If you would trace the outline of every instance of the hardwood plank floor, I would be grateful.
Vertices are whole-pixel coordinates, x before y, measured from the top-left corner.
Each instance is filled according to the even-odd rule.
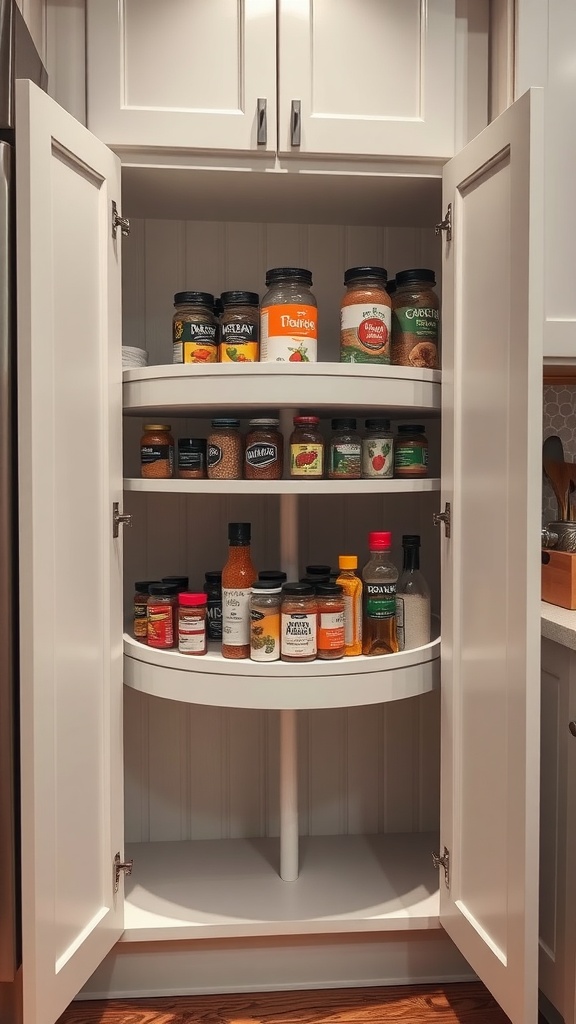
[[[399,986],[371,989],[349,989],[228,995],[173,997],[102,1002],[77,1002],[72,1004],[57,1024],[381,1024],[507,1024],[509,1020],[480,982],[412,987]]]

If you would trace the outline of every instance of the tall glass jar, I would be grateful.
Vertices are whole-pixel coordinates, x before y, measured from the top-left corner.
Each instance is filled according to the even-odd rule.
[[[290,475],[297,478],[306,477],[319,479],[323,477],[324,465],[324,440],[319,428],[319,418],[314,416],[297,416],[293,418],[294,428],[290,438]]]
[[[348,269],[345,273],[344,280],[346,291],[341,302],[341,337],[340,362],[390,364],[391,311],[392,303],[386,288],[387,272],[384,268],[367,266]]]
[[[252,585],[250,604],[250,658],[255,661],[274,661],[280,659],[280,624],[281,584],[279,580],[256,580]]]
[[[171,427],[166,424],[145,424],[140,443],[141,477],[149,479],[166,479],[172,477],[174,462],[174,439],[171,433]]]
[[[317,653],[317,602],[314,587],[303,583],[288,583],[283,586],[281,610],[281,661],[292,663],[305,663],[315,660]]]
[[[219,418],[212,420],[210,433],[207,440],[207,479],[242,479],[243,452],[243,444],[240,432],[240,420],[232,418]]]
[[[267,291],[262,299],[260,320],[261,348],[260,358],[262,362],[287,362],[296,363],[317,361],[317,340],[318,326],[317,301],[311,290],[312,276],[310,271],[298,268],[276,268],[266,272]]]
[[[391,352],[393,364],[433,369],[439,366],[438,351],[440,314],[438,296],[433,289],[436,283],[434,270],[420,268],[396,273],[396,287],[393,299],[392,330],[392,343]]]
[[[218,324],[214,312],[214,296],[209,293],[194,291],[186,291],[174,294],[175,312],[173,316],[173,363],[214,363],[218,361],[218,351],[217,342]]]
[[[258,294],[244,291],[228,291],[221,294],[223,310],[220,319],[220,335],[219,362],[246,362],[253,363],[259,361],[259,335],[260,319]]]

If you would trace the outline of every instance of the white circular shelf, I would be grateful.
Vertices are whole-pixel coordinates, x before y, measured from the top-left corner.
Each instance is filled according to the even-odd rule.
[[[157,697],[189,703],[224,707],[278,710],[349,707],[381,703],[419,695],[437,687],[439,680],[440,637],[423,647],[386,656],[346,658],[333,661],[316,661],[302,665],[279,662],[256,663],[247,659],[237,661],[225,659],[216,651],[197,657],[147,647],[124,633],[124,684]]]
[[[441,371],[405,367],[331,363],[295,364],[257,363],[253,364],[167,365],[125,370],[123,374],[123,407],[125,413],[141,416],[154,414],[168,416],[210,415],[216,412],[245,417],[256,412],[283,408],[306,409],[321,414],[348,412],[365,415],[389,415],[393,418],[430,416],[439,413],[441,404]]]
[[[265,481],[235,480],[196,480],[174,479],[165,480],[134,478],[124,478],[124,491],[142,492],[205,494],[244,494],[248,495],[309,494],[329,495],[334,494],[345,494],[350,495],[427,492],[436,492],[440,490],[441,482],[439,478],[430,478],[410,480],[393,479],[385,480],[287,480]]]

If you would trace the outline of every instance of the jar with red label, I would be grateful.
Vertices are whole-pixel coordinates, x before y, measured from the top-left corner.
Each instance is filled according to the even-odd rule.
[[[188,655],[203,655],[207,653],[207,595],[203,593],[195,593],[183,592],[178,595],[178,649],[180,653]]]
[[[281,479],[283,474],[283,437],[279,429],[279,420],[271,418],[258,418],[250,420],[244,451],[244,477],[249,480],[274,480]]]
[[[392,302],[386,288],[387,272],[384,268],[367,266],[352,268],[345,272],[344,281],[347,289],[341,303],[341,342],[340,361],[350,363],[365,363],[390,364],[390,349]]]
[[[175,645],[175,610],[177,606],[177,596],[178,592],[176,584],[158,583],[149,584],[149,595],[147,603],[147,642],[149,646],[160,649],[172,649]]]
[[[293,418],[294,428],[290,438],[290,476],[297,478],[305,477],[322,479],[324,470],[324,439],[318,428],[320,422],[318,417],[312,416],[297,416]]]
[[[311,291],[312,275],[308,270],[296,268],[277,268],[267,271],[266,282],[268,289],[261,302],[260,326],[261,341],[260,362],[281,362],[300,363],[317,362],[318,317],[316,299]]]
[[[319,659],[330,660],[342,658],[345,652],[344,601],[343,589],[341,585],[329,582],[319,584],[315,587],[318,612],[318,646],[317,655]]]

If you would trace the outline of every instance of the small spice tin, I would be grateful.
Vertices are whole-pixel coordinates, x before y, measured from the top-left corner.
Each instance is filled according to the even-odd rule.
[[[141,473],[142,478],[161,479],[171,478],[173,473],[174,459],[174,442],[170,426],[165,424],[146,424],[140,443]]]
[[[214,363],[218,361],[218,347],[217,343],[218,323],[214,313],[214,296],[209,293],[197,291],[185,291],[174,294],[175,313],[173,317],[173,363]]]
[[[180,653],[188,655],[204,655],[207,651],[207,616],[206,611],[207,597],[205,593],[197,593],[181,592],[178,598],[178,649]]]
[[[182,479],[201,479],[206,477],[206,440],[199,438],[180,438],[178,441],[177,472],[178,477]]]
[[[366,433],[362,440],[362,477],[366,479],[387,479],[393,477],[394,467],[394,440],[390,425],[390,421],[386,419],[367,419],[365,423]]]
[[[255,480],[276,480],[282,478],[283,470],[283,437],[279,429],[279,420],[270,418],[250,419],[244,456],[244,475],[246,479]]]
[[[243,451],[243,443],[239,428],[240,420],[232,418],[219,418],[212,420],[212,428],[207,441],[207,475],[209,479],[242,479]]]
[[[260,325],[259,294],[247,291],[228,291],[221,294],[223,310],[220,320],[220,335],[219,362],[246,362],[253,363],[259,361],[259,329]]]
[[[427,477],[428,473],[428,454],[429,444],[422,425],[403,425],[398,427],[398,435],[395,442],[394,455],[394,466],[395,476],[401,478]]]

